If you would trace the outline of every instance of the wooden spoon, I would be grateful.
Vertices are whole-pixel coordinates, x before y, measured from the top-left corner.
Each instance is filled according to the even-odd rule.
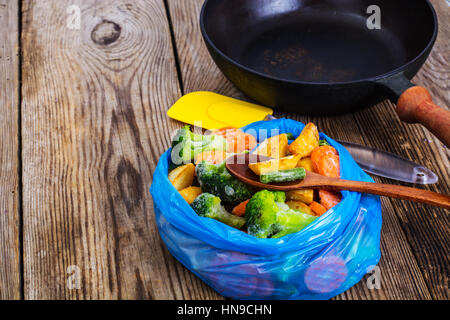
[[[426,190],[395,185],[365,182],[346,180],[335,178],[331,178],[307,171],[305,179],[301,181],[297,181],[273,184],[264,184],[259,181],[259,177],[249,169],[248,164],[253,163],[271,160],[272,158],[257,155],[245,154],[229,157],[226,162],[226,166],[230,173],[238,179],[259,189],[263,189],[279,191],[289,191],[303,189],[324,189],[340,191],[345,190],[384,196],[423,203],[450,209],[450,196],[437,193]]]

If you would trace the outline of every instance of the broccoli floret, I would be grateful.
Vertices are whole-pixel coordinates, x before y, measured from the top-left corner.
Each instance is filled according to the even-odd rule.
[[[224,204],[234,206],[251,198],[254,193],[253,189],[251,187],[240,181],[231,175],[226,168],[225,161],[221,164],[216,165],[203,161],[196,166],[196,175],[203,192],[210,193],[221,198]]]
[[[264,190],[255,194],[251,199],[247,205],[245,215],[247,221],[248,233],[259,238],[268,238],[277,232],[276,227],[277,213],[279,209],[276,202],[280,202],[284,203],[286,199],[285,193],[281,192],[272,192]]]
[[[316,219],[317,217],[313,216],[297,211],[291,209],[285,204],[286,196],[284,192],[275,192],[264,190],[255,194],[251,199],[247,205],[245,215],[247,221],[248,231],[249,234],[259,238],[279,238],[292,233],[298,232]]]
[[[289,206],[284,203],[277,203],[280,210],[277,214],[277,219],[278,233],[272,236],[272,238],[280,238],[286,235],[290,234],[295,233],[301,230],[317,219],[317,217],[295,210],[289,208]]]
[[[190,126],[186,126],[183,128],[178,130],[172,141],[172,146],[171,159],[173,164],[177,166],[193,162],[196,156],[204,152],[216,150],[223,151],[227,151],[227,142],[224,137],[215,135],[204,135],[196,134],[190,131]]]
[[[191,206],[194,210],[199,216],[204,217],[212,218],[237,229],[241,229],[244,225],[246,221],[245,218],[236,216],[227,212],[225,208],[221,204],[220,198],[208,193],[204,193],[197,197]]]

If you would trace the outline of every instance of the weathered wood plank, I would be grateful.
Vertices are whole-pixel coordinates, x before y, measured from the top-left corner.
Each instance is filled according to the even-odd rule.
[[[439,298],[439,293],[443,295],[447,286],[445,278],[448,273],[448,244],[449,240],[448,217],[445,210],[434,207],[391,199],[385,199],[384,208],[389,207],[397,216],[396,223],[400,223],[400,228],[406,235],[404,242],[409,244],[422,272],[425,276],[425,280],[433,298]],[[448,183],[448,171],[440,171],[438,163],[442,163],[439,153],[435,153],[430,146],[424,142],[425,134],[422,128],[413,126],[407,127],[398,120],[393,106],[386,104],[376,111],[367,110],[354,115],[358,123],[366,123],[361,128],[367,144],[376,148],[388,150],[392,148],[394,152],[424,164],[439,174],[441,180],[437,185],[425,187],[421,185],[417,187],[449,194]],[[394,183],[388,179],[376,179],[381,182]],[[386,249],[390,250],[393,244],[391,242]],[[397,237],[396,232],[392,236]],[[427,277],[428,273],[432,278]],[[428,261],[425,265],[423,261]],[[387,223],[383,224],[386,228]]]
[[[440,181],[436,185],[424,187],[418,186],[422,188],[446,194],[450,194],[450,164],[449,159],[450,151],[446,148],[430,133],[420,125],[406,125],[400,122],[395,112],[395,106],[390,102],[386,102],[378,106],[355,114],[356,121],[361,124],[361,130],[368,144],[377,148],[388,150],[421,163],[427,166],[439,175]],[[417,260],[433,299],[448,299],[449,252],[450,234],[450,222],[447,210],[395,200],[389,200],[397,215],[402,228]],[[438,38],[431,54],[424,66],[412,81],[429,89],[433,96],[434,101],[445,108],[450,106],[450,44],[448,40],[450,33],[450,9],[445,2],[437,0],[431,0],[437,12],[439,21],[439,31]],[[385,183],[390,181],[382,179]]]
[[[168,253],[159,236],[155,223],[151,196],[148,192],[153,172],[160,155],[169,147],[170,133],[180,125],[166,118],[165,111],[180,95],[168,23],[163,0],[131,1],[84,0],[70,1],[53,0],[49,1],[25,1],[23,7],[23,145],[24,283],[25,299],[211,299],[211,290],[204,291],[199,280],[191,275],[186,276],[183,270]],[[77,6],[81,13],[80,29],[76,28],[76,16]],[[79,290],[75,286],[79,270]]]
[[[208,91],[213,91],[220,94],[225,94],[237,98],[244,98],[243,94],[231,84],[219,70],[206,49],[200,32],[199,19],[201,7],[204,1],[182,1],[166,0],[168,5],[175,35],[179,62],[181,68],[183,80],[184,94],[199,90],[199,88]]]
[[[369,290],[366,285],[367,278],[336,299],[430,299],[431,297],[416,260],[407,241],[392,204],[389,200],[383,199],[383,205],[384,225],[382,231],[381,245],[382,251],[382,258],[379,265],[381,273],[381,290]],[[212,61],[203,42],[198,25],[198,18],[203,0],[187,1],[168,0],[174,28],[185,93],[201,90],[208,90],[238,98],[245,98],[242,94],[224,78]],[[366,142],[359,125],[352,114],[336,117],[312,117],[276,112],[275,116],[291,118],[304,122],[311,121],[317,123],[321,130],[328,133],[335,138],[362,143]]]
[[[18,151],[19,143],[19,61],[18,51],[19,23],[18,1],[8,0],[0,0],[0,130],[0,258],[0,299],[20,299],[20,253],[19,232],[20,228],[19,179],[19,155]]]

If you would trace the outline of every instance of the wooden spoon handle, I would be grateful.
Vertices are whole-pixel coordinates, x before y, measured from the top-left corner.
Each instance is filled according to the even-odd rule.
[[[450,196],[445,195],[426,190],[394,185],[365,182],[354,181],[330,178],[326,178],[321,181],[324,189],[339,190],[348,190],[362,193],[366,193],[395,198],[428,204],[450,209]]]
[[[410,123],[421,123],[448,147],[450,147],[450,111],[441,108],[433,103],[430,93],[424,87],[416,86],[408,89],[401,95],[397,103],[397,112],[401,120]]]

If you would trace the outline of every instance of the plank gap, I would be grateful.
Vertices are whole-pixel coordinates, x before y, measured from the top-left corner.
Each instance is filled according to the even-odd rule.
[[[18,107],[19,101],[19,87],[18,83],[19,65],[18,59],[19,55],[18,35],[19,31],[18,10],[19,0],[0,0],[0,22],[1,26],[0,37],[0,73],[2,77],[0,81],[0,177],[1,184],[0,193],[0,249],[1,253],[0,264],[0,300],[21,300],[20,287],[20,248],[19,186],[19,111]]]
[[[167,0],[163,0],[164,5],[166,13],[168,23],[172,45],[173,53],[175,61],[176,69],[179,83],[179,87],[181,92],[181,95],[184,95],[184,89],[182,73],[181,68],[176,40],[171,16],[169,4]]]
[[[25,296],[24,291],[24,261],[23,238],[23,189],[23,177],[22,138],[22,1],[18,0],[18,75],[18,144],[18,202],[19,224],[19,273],[20,271],[19,286],[20,293],[19,299],[23,301]]]

